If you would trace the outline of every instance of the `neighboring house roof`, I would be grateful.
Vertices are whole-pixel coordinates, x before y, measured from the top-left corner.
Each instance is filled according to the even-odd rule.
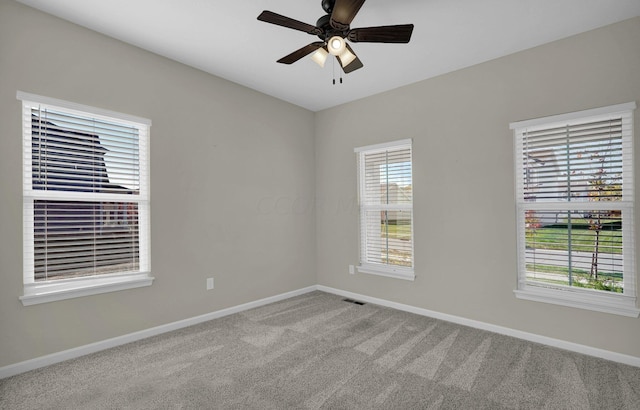
[[[66,129],[32,114],[32,160],[33,185],[34,189],[51,189],[59,191],[90,192],[112,192],[133,194],[133,189],[110,183],[104,157],[109,150],[101,145],[99,135],[81,132],[73,129]]]

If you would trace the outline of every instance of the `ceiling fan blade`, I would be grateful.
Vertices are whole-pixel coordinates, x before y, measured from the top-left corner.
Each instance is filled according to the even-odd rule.
[[[346,45],[347,49],[355,56],[355,59],[347,65],[343,67],[343,64],[339,56],[336,56],[345,74],[348,74],[354,71],[363,67],[363,63],[361,61],[357,56],[351,47],[347,44]]]
[[[297,61],[311,53],[319,48],[324,46],[324,42],[315,42],[301,48],[286,56],[276,62],[286,64],[291,64]]]
[[[323,34],[323,30],[317,27],[282,15],[269,11],[265,10],[258,16],[258,20],[277,25],[305,32],[309,34],[318,35]]]
[[[388,43],[407,43],[410,41],[412,33],[414,27],[413,24],[405,24],[403,25],[383,26],[352,29],[348,35],[348,39],[353,42],[365,42]]]
[[[337,30],[348,30],[350,24],[366,0],[336,0],[331,14],[330,25]]]

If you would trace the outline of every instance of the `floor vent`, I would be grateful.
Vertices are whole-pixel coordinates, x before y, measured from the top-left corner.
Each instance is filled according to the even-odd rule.
[[[363,305],[366,303],[364,302],[359,301],[352,299],[347,298],[342,300],[349,303],[352,303],[358,305]]]

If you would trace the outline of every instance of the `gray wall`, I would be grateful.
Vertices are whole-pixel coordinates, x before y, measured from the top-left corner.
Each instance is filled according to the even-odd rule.
[[[0,0],[0,307],[0,367],[52,353],[320,283],[332,287],[640,357],[640,328],[638,320],[519,300],[512,295],[516,280],[513,145],[509,122],[640,99],[640,18],[634,19],[315,114],[84,29],[8,0]],[[20,102],[14,98],[18,90],[151,118],[152,272],[157,281],[150,287],[26,307],[17,300],[22,293],[21,176]],[[414,139],[416,281],[409,282],[368,275],[348,275],[347,265],[358,263],[355,147],[409,137]],[[205,277],[216,277],[216,290],[205,291]]]
[[[640,357],[640,326],[637,319],[515,299],[513,291],[516,285],[516,235],[514,193],[513,137],[509,122],[640,100],[640,17],[627,21],[532,49],[321,112],[316,114],[316,193],[318,198],[317,223],[317,271],[319,284],[541,335]],[[416,281],[412,282],[362,274],[348,275],[348,264],[358,264],[355,147],[404,138],[414,138],[414,188]],[[636,192],[640,182],[640,166],[636,166]],[[640,110],[636,110],[635,123],[640,124]]]
[[[315,284],[315,219],[312,206],[314,193],[313,113],[49,16],[12,1],[0,0],[0,367],[36,357],[222,309]],[[149,287],[25,307],[17,299],[22,294],[21,103],[15,98],[18,90],[126,113],[151,119],[151,176],[152,274],[157,280]],[[206,278],[214,275],[216,288],[206,292]]]

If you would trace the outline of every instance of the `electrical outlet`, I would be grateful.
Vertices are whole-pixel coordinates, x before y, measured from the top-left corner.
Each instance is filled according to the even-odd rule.
[[[355,274],[355,270],[354,265],[349,265],[349,273],[351,274]]]
[[[206,286],[207,290],[211,290],[214,289],[214,279],[212,276],[211,278],[207,278]]]

